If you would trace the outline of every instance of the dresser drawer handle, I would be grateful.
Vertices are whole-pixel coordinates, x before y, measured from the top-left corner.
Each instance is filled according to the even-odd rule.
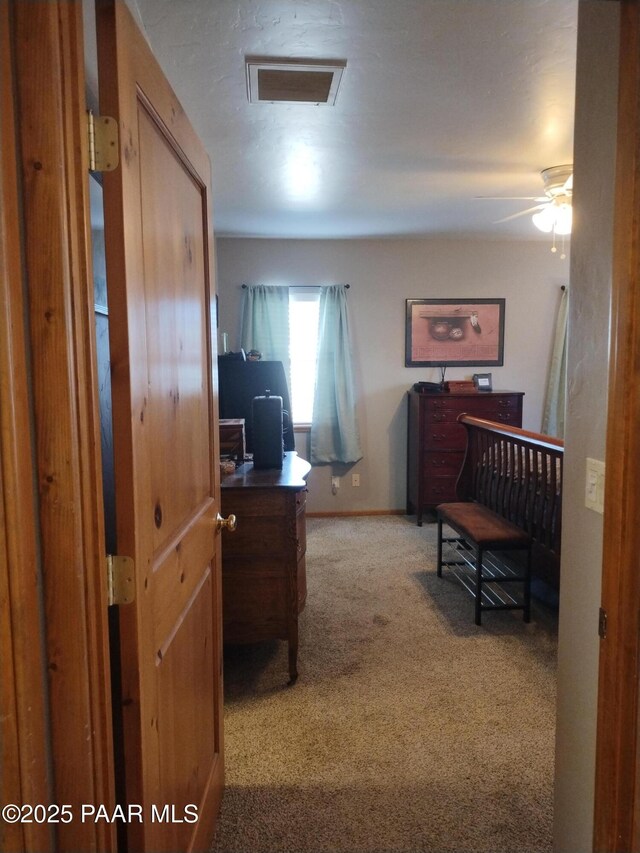
[[[513,401],[509,400],[499,400],[498,402],[498,406],[501,407],[505,408],[509,408],[513,406]]]

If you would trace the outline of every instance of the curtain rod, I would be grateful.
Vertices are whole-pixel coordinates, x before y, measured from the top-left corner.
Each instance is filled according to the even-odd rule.
[[[291,287],[302,288],[306,288],[315,289],[319,287],[324,287],[329,285],[291,285]],[[246,284],[241,284],[242,289],[246,289],[250,286]],[[350,284],[345,284],[344,287],[349,290]]]

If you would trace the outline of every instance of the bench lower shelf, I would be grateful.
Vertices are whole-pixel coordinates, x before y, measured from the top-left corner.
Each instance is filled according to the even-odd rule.
[[[454,575],[475,600],[478,596],[478,588],[480,595],[480,611],[521,609],[525,611],[525,621],[528,621],[528,612],[529,608],[527,588],[529,581],[524,567],[516,563],[503,553],[497,553],[489,550],[482,552],[482,561],[480,583],[478,583],[475,548],[462,537],[443,537],[442,544],[448,546],[446,559],[444,553],[439,568],[439,574],[442,567],[451,568]],[[522,589],[514,590],[512,584],[519,585]]]

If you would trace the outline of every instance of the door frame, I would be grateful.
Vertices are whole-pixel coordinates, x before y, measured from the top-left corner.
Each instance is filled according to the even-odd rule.
[[[39,630],[30,640],[45,655],[49,717],[48,750],[42,749],[35,767],[51,767],[51,788],[43,803],[71,804],[75,818],[71,822],[51,825],[55,849],[116,851],[114,826],[106,822],[81,821],[78,816],[81,803],[101,804],[112,810],[114,802],[111,704],[100,448],[100,426],[97,393],[93,291],[89,231],[88,173],[82,4],[66,0],[32,3],[11,0],[1,7],[8,12],[16,115],[16,170],[19,176],[22,237],[22,269],[26,285],[29,379],[33,410],[33,481],[37,494],[43,610]]]
[[[11,60],[10,16],[8,4],[0,4],[0,428],[0,660],[2,664],[2,689],[0,693],[0,718],[3,724],[0,739],[0,800],[2,804],[50,802],[50,777],[47,760],[47,718],[46,679],[42,645],[34,641],[40,634],[41,608],[40,592],[41,578],[38,565],[36,502],[33,483],[30,401],[28,391],[27,346],[24,324],[25,304],[21,253],[20,208],[15,136],[15,78]],[[51,839],[47,826],[38,823],[10,824],[0,821],[0,849],[51,851]]]
[[[627,853],[640,850],[640,787],[635,783],[638,771],[638,667],[640,663],[640,576],[636,568],[640,536],[640,434],[637,425],[640,421],[640,227],[637,212],[640,206],[640,1],[621,0],[617,152],[612,285],[612,309],[607,432],[602,593],[602,608],[607,612],[607,632],[600,645],[594,832],[594,850],[609,853]]]

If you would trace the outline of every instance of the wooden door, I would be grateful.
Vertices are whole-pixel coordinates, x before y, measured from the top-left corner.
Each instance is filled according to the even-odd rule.
[[[97,25],[101,113],[115,117],[119,127],[120,166],[104,176],[105,236],[109,298],[118,553],[135,558],[136,603],[120,607],[122,689],[126,802],[144,806],[144,820],[128,823],[129,850],[144,851],[208,849],[223,784],[220,548],[216,522],[219,506],[219,483],[213,295],[212,235],[209,214],[210,167],[206,153],[128,10],[120,0],[97,0]]]

